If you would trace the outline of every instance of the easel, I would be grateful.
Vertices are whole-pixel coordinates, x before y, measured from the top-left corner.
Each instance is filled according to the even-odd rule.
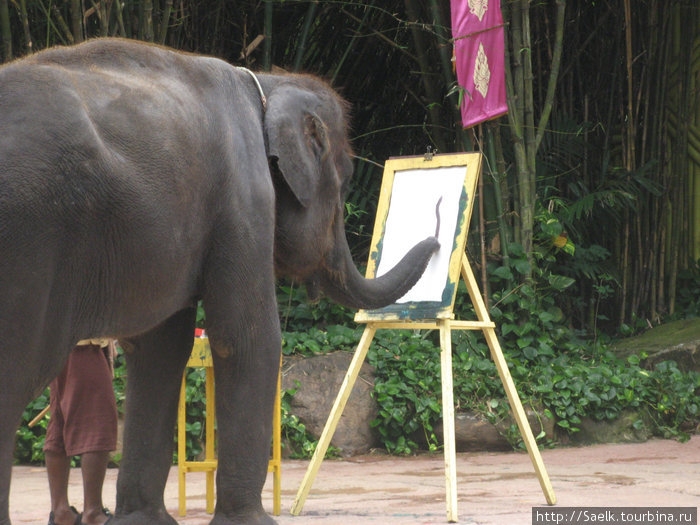
[[[453,286],[452,298],[447,307],[439,304],[434,319],[422,320],[401,319],[399,315],[390,314],[373,315],[373,312],[359,311],[354,318],[356,322],[367,323],[318,443],[291,509],[292,515],[299,515],[321,464],[377,329],[438,329],[440,333],[444,450],[446,492],[447,522],[458,521],[456,474],[456,452],[454,430],[454,416],[451,330],[481,330],[485,337],[509,401],[514,416],[548,504],[556,504],[556,498],[534,437],[502,352],[495,330],[495,324],[491,321],[465,253],[465,243],[481,158],[479,154],[467,154],[471,178],[466,181],[467,203],[460,210],[462,221],[457,228],[463,230],[456,237],[455,247],[450,262],[450,276],[462,275],[477,316],[477,321],[454,320],[453,310],[457,284],[454,279],[447,284]],[[393,179],[393,173],[389,178],[385,169],[373,240],[373,247],[379,246],[388,212],[390,185]],[[410,158],[401,160],[396,169],[424,169],[432,159]],[[368,278],[376,275],[376,254],[371,253],[367,272]]]

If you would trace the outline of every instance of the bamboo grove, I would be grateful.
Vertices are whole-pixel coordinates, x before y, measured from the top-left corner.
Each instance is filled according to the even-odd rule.
[[[221,57],[232,63],[265,70],[309,71],[324,76],[352,102],[356,171],[347,209],[351,242],[359,261],[367,251],[383,163],[390,156],[420,154],[429,146],[442,152],[481,149],[487,158],[479,195],[479,216],[469,246],[471,261],[486,272],[487,265],[508,266],[513,246],[522,246],[530,262],[514,273],[516,281],[534,280],[533,269],[542,264],[556,265],[557,272],[573,278],[563,307],[573,328],[590,331],[604,323],[611,330],[637,319],[650,324],[673,312],[689,271],[697,274],[700,255],[700,9],[694,0],[501,0],[506,27],[509,115],[469,130],[461,130],[458,108],[461,93],[453,72],[449,2],[434,0],[305,1],[299,0],[0,0],[0,27],[4,62],[55,45],[67,45],[98,36],[134,38]]]

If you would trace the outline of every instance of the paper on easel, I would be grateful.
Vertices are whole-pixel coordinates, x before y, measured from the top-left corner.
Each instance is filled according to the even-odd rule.
[[[390,271],[414,245],[427,237],[434,235],[437,223],[436,206],[439,200],[440,228],[438,237],[440,249],[431,259],[421,279],[397,303],[432,301],[440,301],[448,275],[449,266],[457,224],[460,198],[463,190],[466,172],[465,166],[431,168],[428,177],[425,169],[400,170],[395,173],[393,182],[389,212],[386,220],[381,257],[377,269],[377,277]]]

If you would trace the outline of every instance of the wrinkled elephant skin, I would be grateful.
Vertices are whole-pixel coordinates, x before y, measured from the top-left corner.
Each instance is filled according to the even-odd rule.
[[[163,492],[170,464],[180,380],[192,346],[196,301],[203,299],[214,360],[218,425],[217,505],[212,524],[275,523],[262,509],[260,493],[266,477],[275,389],[281,343],[274,284],[276,276],[296,277],[350,307],[378,307],[392,303],[415,284],[438,245],[435,237],[419,242],[391,272],[379,279],[365,280],[353,266],[343,228],[343,200],[353,168],[346,129],[345,104],[326,84],[311,76],[259,74],[260,90],[251,74],[219,60],[129,41],[105,39],[65,48],[54,48],[0,67],[0,525],[9,525],[8,498],[15,431],[25,406],[60,370],[74,344],[83,338],[117,337],[126,351],[128,374],[123,458],[118,479],[116,511],[109,524],[147,525],[175,523],[163,506]],[[268,100],[264,109],[260,88]]]

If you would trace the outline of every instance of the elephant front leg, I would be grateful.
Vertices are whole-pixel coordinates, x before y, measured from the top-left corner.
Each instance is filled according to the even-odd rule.
[[[261,494],[267,474],[271,445],[273,410],[280,356],[280,339],[273,337],[253,349],[251,355],[225,359],[217,358],[215,362],[216,392],[219,450],[217,474],[217,501],[215,515],[211,525],[256,524],[272,524],[276,522],[262,509]]]
[[[204,297],[204,306],[207,313],[207,326],[214,364],[217,420],[218,430],[217,503],[212,525],[269,525],[275,523],[262,508],[261,493],[266,478],[271,447],[273,408],[280,362],[281,339],[272,268],[269,264],[247,265],[257,270],[256,275],[247,281],[245,289],[234,291],[217,288]]]
[[[157,328],[146,334],[125,342],[127,367],[126,410],[124,434],[124,450],[117,485],[117,503],[114,516],[109,521],[109,525],[170,525],[178,523],[167,513],[164,504],[163,493],[172,461],[174,429],[182,374],[192,348],[195,313],[195,309],[188,309],[178,313]]]

